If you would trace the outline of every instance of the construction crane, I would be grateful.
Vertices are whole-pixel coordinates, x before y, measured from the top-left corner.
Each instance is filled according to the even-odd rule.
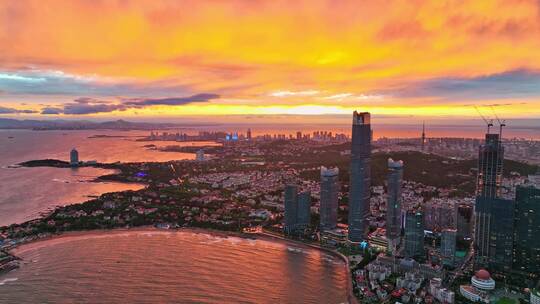
[[[500,131],[499,135],[502,140],[502,128],[506,126],[505,122],[507,121],[503,120],[501,121],[497,115],[493,106],[491,105],[490,107],[494,115],[498,122],[499,123]]]
[[[477,106],[474,106],[475,109],[487,125],[487,131],[488,135],[490,132],[490,128],[494,126],[493,124],[493,120],[492,119],[488,120],[480,111]]]

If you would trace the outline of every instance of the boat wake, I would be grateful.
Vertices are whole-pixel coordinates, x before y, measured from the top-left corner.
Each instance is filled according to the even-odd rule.
[[[300,253],[305,253],[303,254],[309,253],[299,248],[291,247],[287,247],[287,249],[289,252]]]
[[[1,281],[0,282],[0,286],[4,285],[9,282],[13,282],[18,280],[18,278],[9,278],[5,279]]]

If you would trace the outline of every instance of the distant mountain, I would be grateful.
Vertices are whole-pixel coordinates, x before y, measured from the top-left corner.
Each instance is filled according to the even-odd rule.
[[[45,130],[80,130],[103,129],[128,130],[142,130],[163,129],[185,127],[192,127],[195,125],[185,125],[170,123],[159,123],[137,122],[131,122],[123,120],[100,122],[95,122],[80,120],[82,121],[56,120],[18,120],[14,119],[0,118],[0,129],[22,129]]]

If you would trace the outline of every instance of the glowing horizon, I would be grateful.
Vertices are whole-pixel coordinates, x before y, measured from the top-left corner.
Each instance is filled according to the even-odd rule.
[[[506,118],[540,118],[540,4],[537,0],[485,1],[400,1],[359,3],[355,1],[110,1],[97,2],[77,1],[53,1],[44,6],[41,1],[0,2],[0,115],[4,117],[139,117],[225,115],[302,115],[349,114],[354,110],[369,111],[377,115],[435,117],[478,117],[475,105],[488,116],[494,110]]]

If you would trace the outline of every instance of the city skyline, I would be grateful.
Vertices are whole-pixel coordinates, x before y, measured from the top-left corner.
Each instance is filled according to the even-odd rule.
[[[0,115],[4,117],[31,118],[37,117],[98,119],[117,117],[154,119],[176,117],[202,118],[211,113],[217,121],[228,116],[241,121],[245,116],[286,115],[328,115],[347,114],[356,109],[372,112],[373,116],[439,118],[477,118],[476,105],[487,115],[492,115],[492,107],[507,118],[540,118],[540,54],[534,50],[540,49],[540,9],[537,0],[524,1],[460,2],[401,1],[357,3],[353,1],[300,1],[293,4],[287,1],[258,2],[254,1],[201,2],[197,1],[108,1],[91,4],[83,1],[56,1],[41,10],[38,1],[1,2],[0,7],[0,42],[3,52],[0,62]]]
[[[540,0],[414,0],[363,1],[345,0],[99,0],[8,0],[0,2],[0,303],[125,303],[199,302],[210,303],[293,303],[540,304],[540,177]]]

